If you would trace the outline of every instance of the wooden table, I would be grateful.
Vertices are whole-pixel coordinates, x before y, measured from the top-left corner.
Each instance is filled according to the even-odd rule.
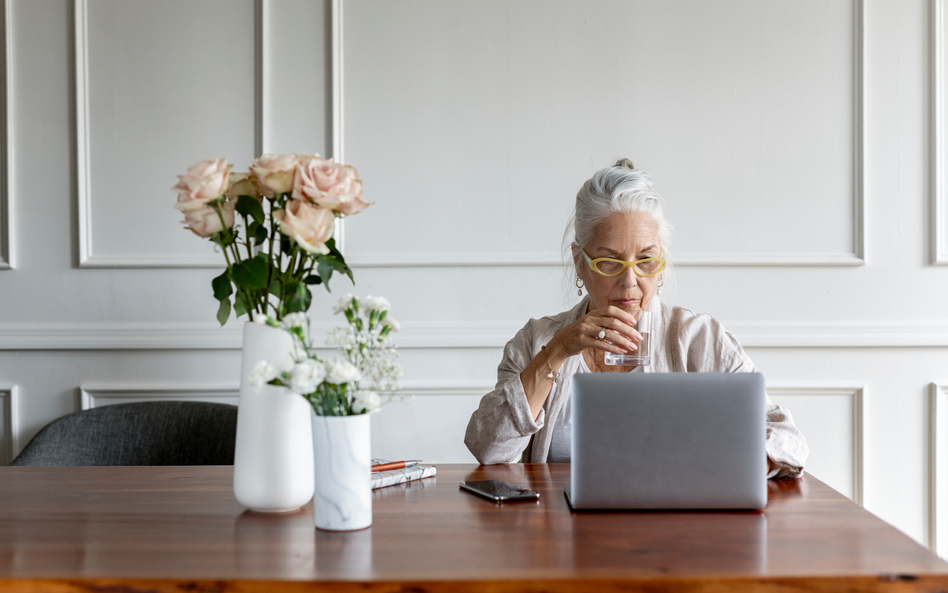
[[[569,477],[568,464],[498,466],[440,465],[437,477],[374,492],[374,526],[361,532],[332,533],[313,530],[311,508],[292,514],[273,516],[246,513],[231,494],[232,467],[130,467],[30,468],[0,467],[0,589],[14,591],[184,592],[275,591],[597,591],[867,590],[874,591],[948,591],[948,566],[917,543],[812,477],[798,481],[770,483],[770,498],[766,512],[662,513],[571,513],[561,492]],[[494,478],[527,484],[542,494],[539,502],[496,505],[458,490],[459,480]]]

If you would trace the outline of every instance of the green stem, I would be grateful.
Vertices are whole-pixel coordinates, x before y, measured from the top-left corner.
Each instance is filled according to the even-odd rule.
[[[298,245],[294,245],[294,260],[292,265],[289,269],[292,273],[294,281],[301,281],[302,277],[299,269],[305,261],[307,251],[301,249]]]
[[[249,231],[249,223],[246,215],[242,215],[245,231],[245,245],[247,252],[247,259],[251,259],[253,257],[253,253]],[[252,306],[255,312],[261,312],[260,307],[259,296],[255,293],[251,293],[254,298],[248,298],[249,302]],[[237,251],[235,246],[235,252]]]
[[[249,224],[248,219],[246,215],[242,215],[244,223],[245,233],[245,245],[247,252],[247,258],[249,259],[254,256],[252,247],[251,243],[251,239],[249,231]]]
[[[297,264],[296,277],[300,280],[306,277],[305,270],[306,272],[306,264],[309,258],[307,253],[301,253],[298,265]]]
[[[265,304],[265,313],[268,303],[269,305],[269,288],[272,282],[274,253],[273,252],[274,240],[277,233],[276,228],[276,224],[273,216],[274,208],[274,200],[267,199],[270,205],[270,217],[269,215],[270,228],[269,245],[268,254],[270,262],[267,281]]]

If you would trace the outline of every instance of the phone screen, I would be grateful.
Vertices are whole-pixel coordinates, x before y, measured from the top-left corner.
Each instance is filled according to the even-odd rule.
[[[460,482],[459,485],[464,490],[493,501],[537,500],[539,497],[539,493],[501,480],[485,480],[481,481]]]

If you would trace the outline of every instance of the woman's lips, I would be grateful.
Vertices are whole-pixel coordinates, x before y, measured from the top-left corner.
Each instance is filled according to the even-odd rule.
[[[639,303],[639,299],[616,299],[611,301],[615,306],[622,307],[630,307],[635,306]]]

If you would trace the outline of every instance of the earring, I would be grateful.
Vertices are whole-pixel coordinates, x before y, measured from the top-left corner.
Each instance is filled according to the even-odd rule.
[[[662,275],[660,278],[660,280],[657,289],[657,294],[661,295],[661,289],[664,283],[664,279]]]
[[[578,289],[577,293],[580,297],[582,294],[582,289],[584,285],[584,283],[582,279],[580,279],[577,275],[576,281],[575,283]]]

